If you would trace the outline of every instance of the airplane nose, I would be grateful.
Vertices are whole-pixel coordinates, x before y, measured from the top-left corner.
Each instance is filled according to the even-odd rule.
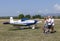
[[[37,23],[42,23],[42,21],[38,21]]]

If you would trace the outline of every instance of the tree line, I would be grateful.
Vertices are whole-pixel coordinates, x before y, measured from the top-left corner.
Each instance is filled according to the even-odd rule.
[[[23,18],[27,18],[31,19],[40,18],[41,20],[42,16],[40,15],[34,15],[32,16],[28,14],[28,15],[21,14],[17,17],[20,19]]]
[[[37,15],[39,14],[35,15],[31,16],[32,15],[27,14],[29,15],[20,14],[17,16],[12,16],[14,19],[18,19],[25,18],[33,19],[40,18],[38,19],[42,19],[46,16]],[[0,17],[0,19],[9,19],[10,17],[11,16],[6,16],[4,17]],[[53,16],[53,18],[58,19],[60,19],[60,16]]]

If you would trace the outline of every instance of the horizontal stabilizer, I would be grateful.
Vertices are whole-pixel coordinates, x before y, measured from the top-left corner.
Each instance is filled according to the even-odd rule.
[[[9,22],[5,22],[2,24],[11,24]]]

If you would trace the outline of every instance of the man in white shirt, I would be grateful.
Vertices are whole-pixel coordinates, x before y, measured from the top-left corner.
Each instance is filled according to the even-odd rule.
[[[52,33],[57,31],[54,31],[54,27],[55,23],[54,25],[54,19],[50,16],[48,16],[48,21],[47,19],[48,23],[48,28],[50,31],[50,28]]]
[[[51,30],[52,34],[54,32],[56,32],[54,28],[55,25],[54,20],[51,16],[51,21],[52,25]]]
[[[48,29],[51,29],[52,25],[52,21],[51,16],[48,16],[48,21],[47,19],[48,25]]]

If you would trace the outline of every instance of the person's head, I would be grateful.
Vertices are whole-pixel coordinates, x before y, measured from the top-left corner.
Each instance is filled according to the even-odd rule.
[[[50,16],[48,16],[48,19],[52,17]]]
[[[47,17],[44,17],[44,20],[47,20]]]
[[[53,18],[51,15],[51,20]]]

